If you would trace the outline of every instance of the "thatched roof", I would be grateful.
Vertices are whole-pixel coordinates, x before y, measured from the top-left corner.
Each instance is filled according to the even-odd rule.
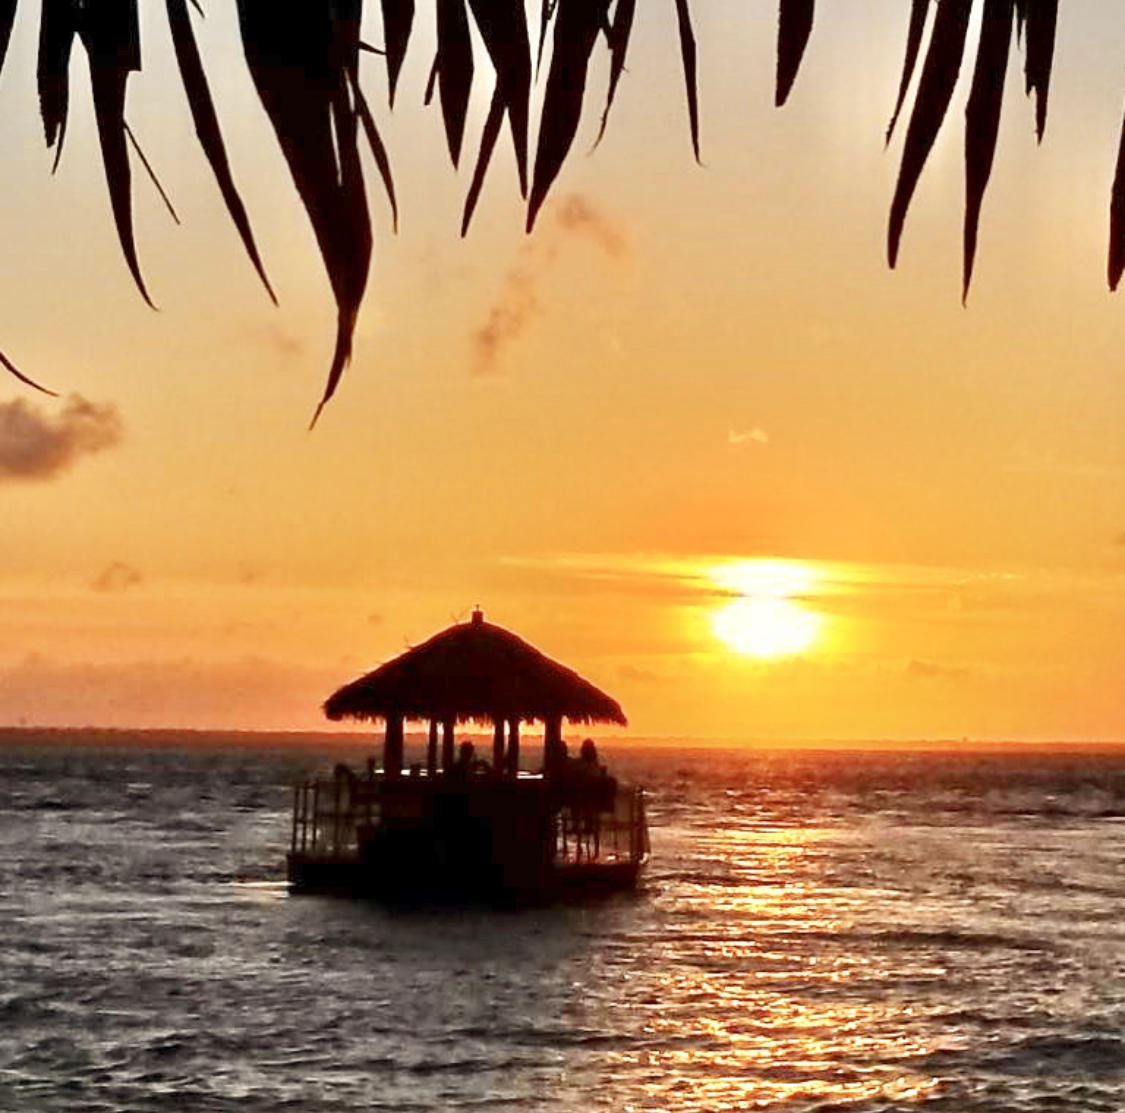
[[[456,624],[337,690],[323,705],[328,719],[373,719],[396,715],[414,719],[537,720],[564,717],[573,722],[609,722],[626,725],[627,719],[618,703],[572,670],[551,659],[508,630],[486,622],[478,609],[468,623]]]

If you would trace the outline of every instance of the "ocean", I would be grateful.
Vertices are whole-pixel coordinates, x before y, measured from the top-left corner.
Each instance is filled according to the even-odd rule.
[[[614,771],[648,786],[652,857],[641,892],[582,906],[517,911],[404,909],[287,894],[283,878],[292,780],[340,758],[335,746],[240,745],[238,739],[57,738],[0,734],[0,1111],[352,1111],[541,1110],[690,1111],[1113,1111],[1125,1110],[1125,753],[917,753],[629,748],[602,743]]]

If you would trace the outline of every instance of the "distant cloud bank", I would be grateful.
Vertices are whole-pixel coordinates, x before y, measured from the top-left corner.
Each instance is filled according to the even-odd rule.
[[[116,446],[123,437],[123,426],[117,409],[110,404],[100,405],[89,401],[79,395],[72,395],[54,417],[20,398],[0,405],[0,482],[37,481],[55,479],[73,467],[81,457],[94,454]]]
[[[324,729],[319,703],[340,679],[337,667],[317,669],[266,658],[245,657],[234,660],[206,661],[188,657],[169,660],[150,659],[119,662],[68,662],[32,653],[16,663],[0,664],[0,724],[21,722],[55,726],[149,727],[218,729],[247,726],[263,729]]]

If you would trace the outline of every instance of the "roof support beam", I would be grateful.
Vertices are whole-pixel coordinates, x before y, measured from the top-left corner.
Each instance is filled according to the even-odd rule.
[[[454,728],[455,724],[453,718],[448,718],[443,721],[442,728],[442,771],[448,774],[453,770],[455,758],[454,753]]]
[[[495,775],[502,776],[505,770],[505,731],[503,717],[496,717],[494,721],[493,748],[492,764]]]
[[[552,776],[558,772],[563,762],[562,717],[554,714],[546,719],[544,725],[544,743],[543,766],[545,776]]]
[[[384,774],[388,777],[397,777],[401,775],[403,765],[404,733],[403,719],[401,715],[393,714],[387,716],[383,760]]]
[[[519,751],[520,745],[520,722],[518,718],[512,718],[508,724],[508,745],[506,758],[507,774],[515,779],[518,775],[520,755]]]
[[[426,767],[428,776],[433,779],[437,772],[438,740],[438,721],[432,717],[429,724]]]

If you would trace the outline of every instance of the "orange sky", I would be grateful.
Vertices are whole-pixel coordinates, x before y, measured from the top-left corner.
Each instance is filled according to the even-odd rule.
[[[331,352],[333,306],[312,242],[236,51],[230,5],[211,4],[200,34],[235,165],[282,308],[273,310],[243,256],[193,139],[159,18],[149,19],[145,74],[134,85],[129,118],[177,203],[184,227],[174,228],[144,181],[136,182],[142,263],[160,313],[142,305],[116,252],[80,59],[67,150],[53,180],[34,109],[34,25],[18,24],[0,87],[5,203],[0,215],[0,347],[42,381],[116,411],[118,424],[70,412],[97,448],[58,457],[52,476],[0,475],[0,723],[318,728],[320,702],[333,687],[469,611],[473,603],[621,698],[636,734],[768,738],[1124,738],[1125,578],[1125,303],[1103,289],[1106,214],[1120,119],[1125,28],[1093,0],[1070,3],[1062,16],[1047,143],[1039,150],[1014,66],[970,307],[959,306],[962,90],[914,202],[897,273],[885,270],[882,243],[899,148],[881,149],[906,27],[902,3],[837,0],[823,8],[790,105],[772,109],[774,7],[697,4],[704,168],[691,162],[672,10],[644,9],[605,143],[588,158],[598,112],[591,112],[533,239],[524,239],[510,155],[500,150],[469,240],[456,236],[465,181],[446,166],[438,116],[418,109],[431,52],[421,36],[413,46],[387,133],[403,207],[397,238],[375,188],[376,262],[353,365],[314,434],[305,432]],[[810,575],[795,604],[817,617],[817,636],[797,653],[741,655],[714,634],[714,612],[730,603],[708,570],[750,558],[786,558]],[[62,421],[65,407],[0,380],[0,407],[22,398],[43,420]],[[511,326],[491,348],[479,339],[497,310]],[[381,103],[384,77],[378,59],[365,62],[372,100]]]

